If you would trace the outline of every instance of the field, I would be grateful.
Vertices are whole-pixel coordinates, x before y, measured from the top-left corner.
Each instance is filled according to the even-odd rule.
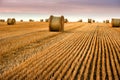
[[[111,24],[101,23],[83,23],[79,22],[69,23],[65,23],[65,30],[63,33],[59,32],[49,32],[48,26],[48,22],[19,22],[18,21],[16,25],[5,25],[7,24],[1,22],[0,25],[0,80],[120,80],[120,28],[113,28],[112,29]]]

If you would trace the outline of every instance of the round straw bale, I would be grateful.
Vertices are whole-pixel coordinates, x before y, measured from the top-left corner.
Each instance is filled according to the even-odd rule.
[[[0,19],[0,22],[5,22],[5,20],[4,19]]]
[[[92,23],[92,19],[88,19],[88,23]]]
[[[23,22],[23,20],[20,20],[20,22]]]
[[[95,23],[95,20],[93,20],[93,23]]]
[[[81,19],[77,22],[82,22],[82,19]]]
[[[49,19],[45,19],[45,22],[49,22]]]
[[[40,22],[43,22],[43,19],[40,19]]]
[[[7,24],[10,25],[14,25],[16,22],[15,18],[8,18],[7,20]]]
[[[34,22],[34,20],[33,19],[29,19],[29,22]]]
[[[12,19],[10,18],[7,19],[7,24],[10,25],[12,25]]]
[[[120,27],[120,19],[112,19],[112,27]]]
[[[64,23],[67,23],[68,21],[68,19],[64,19]]]
[[[105,23],[105,21],[102,22]]]
[[[106,20],[106,23],[109,23],[109,20]]]
[[[60,31],[60,32],[64,31],[64,16],[58,17],[56,17],[51,15],[49,19],[49,30],[52,31]]]
[[[15,18],[12,18],[12,19],[13,24],[17,23],[16,22]]]

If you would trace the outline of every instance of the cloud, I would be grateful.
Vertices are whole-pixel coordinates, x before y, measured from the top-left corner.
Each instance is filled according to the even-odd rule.
[[[0,13],[31,13],[48,14],[57,14],[74,15],[100,15],[98,16],[102,15],[111,14],[116,15],[114,14],[118,15],[120,12],[120,0],[0,0]]]

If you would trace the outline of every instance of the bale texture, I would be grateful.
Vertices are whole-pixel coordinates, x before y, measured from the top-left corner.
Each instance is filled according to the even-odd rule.
[[[7,24],[10,25],[14,25],[16,22],[15,18],[8,18],[7,20]]]
[[[92,19],[88,19],[88,23],[92,23]]]
[[[34,20],[33,19],[29,19],[29,22],[34,22]]]
[[[112,27],[120,27],[120,19],[112,19]]]
[[[64,23],[67,23],[68,21],[68,19],[64,19]]]
[[[0,19],[0,22],[5,22],[5,20],[4,19]]]
[[[40,22],[43,22],[43,19],[40,19]]]
[[[77,22],[82,22],[82,19],[81,19]]]
[[[95,20],[93,20],[93,23],[95,23]]]
[[[109,23],[109,20],[106,20],[106,23]]]
[[[20,20],[20,22],[23,22],[23,20]]]
[[[49,22],[49,19],[45,19],[45,22]]]
[[[64,16],[59,17],[51,16],[50,15],[49,22],[49,30],[52,31],[60,31],[60,32],[64,31]]]

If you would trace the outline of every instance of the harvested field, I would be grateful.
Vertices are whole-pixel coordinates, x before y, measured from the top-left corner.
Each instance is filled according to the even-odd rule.
[[[111,25],[103,23],[91,23],[93,24],[85,23],[69,23],[65,24],[64,31],[63,33],[59,32],[49,32],[49,28],[48,26],[49,24],[45,22],[24,22],[20,23],[20,22],[15,25],[10,26],[3,23],[0,23],[0,80],[120,80],[120,28],[112,28]]]

